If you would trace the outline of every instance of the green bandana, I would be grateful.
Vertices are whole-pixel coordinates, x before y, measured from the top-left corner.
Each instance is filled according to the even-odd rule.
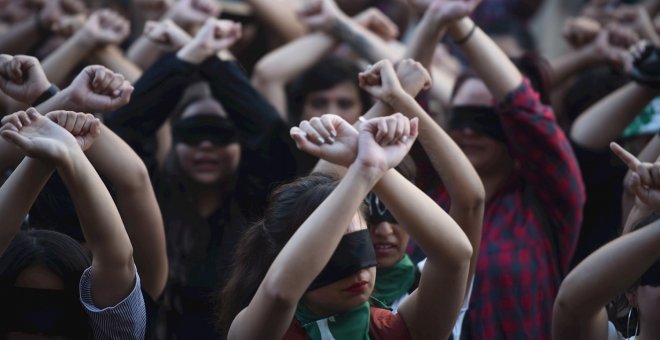
[[[312,340],[369,340],[370,308],[369,302],[365,302],[359,306],[347,312],[324,318],[320,318],[314,314],[301,303],[298,304],[295,315],[296,320],[300,323]]]
[[[407,254],[402,259],[393,266],[389,268],[384,268],[378,267],[377,272],[374,292],[373,296],[387,305],[390,306],[398,299],[407,293],[414,283],[415,281],[415,266],[408,256]]]

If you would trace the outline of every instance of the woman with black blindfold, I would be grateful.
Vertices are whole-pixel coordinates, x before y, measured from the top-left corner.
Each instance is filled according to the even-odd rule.
[[[236,245],[248,223],[262,214],[268,193],[273,187],[293,175],[295,164],[290,151],[292,147],[287,127],[274,109],[252,86],[238,63],[217,58],[218,51],[229,47],[240,38],[240,24],[210,18],[194,38],[175,54],[165,56],[146,71],[136,84],[131,103],[105,116],[105,122],[132,146],[149,167],[163,215],[166,230],[170,276],[164,299],[167,312],[167,334],[179,338],[215,339],[219,337],[213,325],[214,293],[225,284]],[[163,146],[169,151],[163,164],[158,164],[155,155],[154,135],[168,118],[171,122],[172,145]]]
[[[553,324],[553,339],[564,339],[613,340],[630,339],[647,340],[660,338],[660,216],[660,158],[654,163],[643,163],[615,143],[610,146],[615,154],[625,162],[632,172],[631,177],[632,187],[636,195],[636,208],[654,212],[631,227],[626,227],[623,235],[607,244],[586,258],[568,275],[562,284],[554,307]],[[615,307],[613,318],[622,317],[620,312],[624,312],[623,332],[619,333],[613,324],[608,322],[608,314],[605,306],[618,296],[623,294],[626,308]]]
[[[99,120],[88,114],[60,111],[55,111],[43,116],[32,108],[26,112],[20,111],[3,118],[2,137],[19,148],[26,156],[0,189],[0,256],[0,337],[4,339],[48,338],[53,337],[71,339],[144,339],[146,325],[146,311],[140,281],[133,258],[133,249],[115,204],[101,179],[83,152],[91,146],[101,129]],[[19,231],[24,218],[39,192],[55,169],[59,173],[70,192],[92,257],[91,263],[83,248],[74,240],[66,235],[50,231]]]
[[[463,299],[472,248],[468,239],[460,228],[439,206],[392,168],[405,156],[417,135],[417,119],[409,120],[399,113],[388,117],[362,121],[358,131],[336,115],[325,115],[323,125],[334,138],[322,143],[303,125],[290,131],[299,148],[329,162],[348,168],[344,177],[338,181],[326,175],[314,175],[292,182],[275,191],[263,220],[250,228],[242,240],[231,280],[223,292],[222,322],[231,323],[228,339],[284,338],[289,339],[435,339],[448,337]],[[370,297],[374,287],[376,259],[363,216],[360,211],[365,195],[372,190],[386,203],[395,218],[403,224],[429,257],[419,287],[398,309],[397,315],[379,307],[380,302]],[[388,75],[381,84],[370,83],[368,91],[380,96],[391,91],[402,91],[391,64],[383,60],[374,69],[385,69]]]
[[[557,123],[551,108],[543,104],[532,84],[490,38],[467,16],[479,0],[433,1],[427,11],[434,11],[437,33],[446,30],[457,46],[461,48],[479,78],[473,77],[457,82],[452,99],[449,134],[464,153],[481,178],[486,195],[483,229],[472,294],[466,320],[466,337],[470,339],[550,339],[552,304],[563,275],[567,270],[576,244],[585,199],[582,181],[577,163],[569,142]],[[448,183],[443,183],[432,196],[442,205],[449,205]],[[464,14],[458,18],[453,15],[457,12]],[[442,22],[448,17],[453,18],[448,22]]]

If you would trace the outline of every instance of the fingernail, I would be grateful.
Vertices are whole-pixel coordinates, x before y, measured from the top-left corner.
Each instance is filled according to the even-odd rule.
[[[329,144],[333,144],[335,141],[336,140],[332,137],[328,137],[327,139],[329,143]]]
[[[337,136],[337,132],[333,130],[333,131],[330,132],[332,137],[336,137]]]
[[[320,144],[326,143],[325,142],[325,141],[322,137],[318,137],[317,140]]]
[[[400,140],[402,140],[400,141],[404,143],[407,142],[408,138],[408,136],[403,136],[403,138],[402,136]]]

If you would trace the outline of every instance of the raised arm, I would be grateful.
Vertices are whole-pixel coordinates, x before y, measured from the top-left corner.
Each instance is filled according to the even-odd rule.
[[[108,191],[97,173],[84,155],[82,148],[88,148],[100,131],[100,121],[90,115],[67,113],[65,123],[59,122],[72,130],[69,132],[54,122],[33,110],[27,115],[28,120],[3,131],[2,135],[23,150],[28,156],[52,162],[56,167],[71,195],[79,217],[87,245],[93,254],[92,271],[92,295],[95,305],[101,308],[115,305],[132,291],[136,280],[131,243],[126,233],[120,216]]]
[[[298,21],[293,7],[291,2],[283,1],[261,0],[248,0],[247,3],[251,6],[254,13],[266,26],[274,31],[283,41],[288,42],[301,37],[306,33],[306,28]]]
[[[50,96],[54,95],[55,89],[53,88],[53,93],[47,92],[51,85],[46,76],[41,65],[37,59],[33,57],[22,55],[13,56],[4,55],[0,55],[0,90],[14,99],[24,104],[26,107],[32,105],[38,105],[40,101],[45,101]]]
[[[355,220],[356,212],[365,196],[387,169],[397,164],[407,152],[416,136],[416,126],[406,125],[407,119],[397,121],[405,125],[401,127],[402,134],[385,135],[383,128],[394,118],[389,117],[372,120],[361,125],[360,129],[358,153],[345,176],[329,196],[315,210],[298,229],[275,259],[251,302],[235,319],[229,331],[229,339],[259,339],[264,337],[281,338],[291,323],[296,306],[313,280],[321,271],[330,258],[350,224],[354,229],[360,222]],[[390,143],[396,137],[400,142]],[[353,149],[347,152],[355,152],[355,144]],[[315,254],[310,256],[302,254]]]
[[[55,169],[54,165],[46,161],[29,157],[25,157],[18,167],[13,171],[11,175],[0,188],[0,211],[3,217],[0,222],[0,256],[3,254],[20,228],[30,208],[41,190]],[[21,111],[9,116],[3,118],[3,125],[12,120],[17,124],[27,123],[29,118],[26,112]],[[6,134],[5,130],[11,129],[10,125],[6,125],[0,129],[0,133]]]
[[[145,24],[143,34],[138,37],[131,45],[126,54],[128,59],[143,70],[149,67],[161,57],[163,53],[176,51],[192,40],[190,35],[171,20],[167,19],[159,22],[153,21],[149,21]]]
[[[581,340],[598,340],[606,338],[608,330],[605,306],[618,295],[625,292],[636,283],[645,271],[660,258],[660,247],[657,246],[660,241],[660,221],[656,221],[643,228],[620,237],[607,244],[589,256],[572,271],[562,283],[554,306],[553,319],[553,339],[562,339],[569,338]],[[660,208],[660,182],[641,173],[635,173],[635,186],[638,197],[656,211]],[[633,169],[633,164],[640,161],[616,145],[612,148],[618,156]],[[656,171],[660,168],[660,163],[647,164]]]
[[[420,90],[419,85],[408,93],[402,92],[388,103],[396,112],[401,112],[411,119],[416,117],[419,121],[419,140],[434,169],[447,189],[451,202],[449,214],[463,230],[469,239],[473,250],[467,284],[466,293],[468,292],[472,277],[475,271],[480,243],[485,203],[485,190],[478,174],[470,162],[453,140],[412,97]],[[414,79],[429,79],[427,74],[422,65],[409,59],[398,62],[397,71],[397,77],[403,82],[404,88],[410,90],[410,84],[415,82]],[[425,85],[430,86],[428,80]]]
[[[55,84],[62,86],[72,70],[79,63],[97,47],[106,44],[117,44],[123,41],[129,35],[129,25],[127,21],[118,14],[110,10],[99,10],[92,14],[81,28],[63,44],[46,58],[42,63],[47,76]]]
[[[599,101],[590,107],[577,118],[573,124],[570,132],[572,140],[583,147],[593,149],[602,149],[606,148],[610,141],[617,139],[618,137],[625,128],[654,97],[660,94],[658,89],[643,86],[636,83],[629,83]]]
[[[284,121],[288,121],[287,108],[287,102],[285,88],[286,85],[329,53],[336,43],[334,38],[322,32],[315,32],[301,37],[286,44],[270,52],[260,59],[256,65],[252,77],[252,83],[257,90],[277,109]]]

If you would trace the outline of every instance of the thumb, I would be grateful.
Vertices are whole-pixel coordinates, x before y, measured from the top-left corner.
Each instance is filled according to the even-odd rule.
[[[638,198],[644,203],[648,205],[652,206],[650,200],[651,196],[650,194],[650,190],[642,185],[640,176],[634,171],[631,175],[630,183],[633,191]]]

